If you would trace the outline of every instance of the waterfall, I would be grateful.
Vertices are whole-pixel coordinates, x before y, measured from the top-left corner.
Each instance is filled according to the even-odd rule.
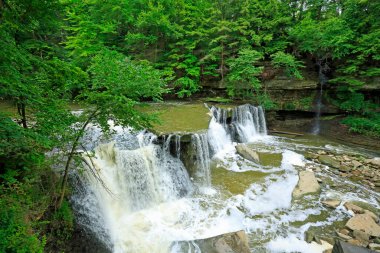
[[[210,112],[212,113],[212,117],[210,121],[207,136],[208,134],[208,141],[210,145],[212,153],[215,154],[222,150],[227,146],[232,143],[231,137],[229,133],[229,128],[227,124],[227,111],[226,109],[218,108],[214,106],[210,108]]]
[[[327,65],[322,66],[322,60],[321,60],[316,63],[319,67],[318,75],[319,77],[320,88],[317,95],[316,107],[315,105],[316,112],[313,125],[311,132],[315,135],[319,134],[320,130],[320,121],[321,111],[323,107],[324,106],[322,102],[323,94],[323,87],[327,82],[328,81],[327,77],[324,73],[329,69]]]
[[[258,136],[267,135],[267,130],[264,111],[261,106],[257,107],[247,104],[233,108],[230,120],[228,120],[228,110],[226,109],[214,107],[209,108],[212,115],[212,118],[209,125],[208,134],[209,143],[213,154],[215,154],[232,144],[233,141],[240,142],[249,142]]]
[[[137,222],[138,217],[130,218],[141,211],[154,207],[161,204],[175,201],[192,191],[192,185],[186,169],[180,160],[172,156],[165,149],[153,144],[154,135],[146,132],[138,134],[134,142],[140,142],[140,147],[132,150],[124,149],[114,142],[97,146],[94,151],[94,156],[83,157],[86,163],[93,165],[93,170],[83,169],[83,171],[74,175],[76,188],[72,200],[75,209],[79,214],[78,223],[89,229],[106,245],[114,252],[150,252],[141,248],[142,239],[135,238],[133,226],[137,226],[137,231],[142,228],[137,224],[130,222]],[[101,179],[101,181],[95,179],[94,174]]]
[[[174,154],[175,157],[180,158],[181,148],[181,135],[177,134],[169,134],[168,136],[164,138],[164,141],[163,148],[166,153],[169,153]],[[174,141],[174,145],[172,144]]]
[[[208,141],[207,134],[204,133],[200,134],[193,134],[191,137],[191,141],[192,149],[194,150],[196,159],[195,163],[196,165],[196,171],[195,176],[196,182],[201,185],[199,186],[209,187],[211,186],[211,182],[210,161],[210,154],[208,145]]]

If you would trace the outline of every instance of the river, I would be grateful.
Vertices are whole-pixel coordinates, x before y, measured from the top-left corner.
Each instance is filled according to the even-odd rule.
[[[84,157],[93,166],[100,181],[95,179],[93,173],[85,169],[74,171],[71,176],[75,187],[71,201],[74,207],[79,225],[88,230],[112,252],[118,253],[127,252],[201,252],[195,240],[207,238],[230,232],[244,230],[248,236],[250,252],[290,252],[321,253],[328,247],[324,244],[308,243],[304,240],[306,231],[312,227],[317,227],[321,237],[326,236],[347,221],[351,214],[343,206],[343,202],[358,201],[370,204],[375,209],[379,208],[379,193],[364,185],[340,176],[332,169],[309,158],[305,154],[322,152],[342,154],[361,155],[371,158],[376,154],[366,150],[340,144],[310,134],[294,138],[268,135],[265,120],[265,113],[262,108],[249,105],[214,107],[197,104],[169,104],[153,105],[142,110],[159,112],[162,122],[149,131],[136,131],[114,127],[115,133],[112,137],[103,138],[101,133],[94,125],[88,128],[83,143],[88,150],[93,150],[94,156]],[[313,170],[320,183],[321,191],[298,199],[292,198],[292,193],[298,182],[298,171]],[[239,143],[244,143],[259,154],[260,162],[253,162],[238,156],[235,147]],[[327,199],[338,199],[342,201],[341,205],[332,211],[321,203]]]

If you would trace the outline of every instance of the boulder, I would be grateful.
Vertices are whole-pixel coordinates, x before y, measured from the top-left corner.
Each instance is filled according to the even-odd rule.
[[[320,155],[318,158],[318,159],[321,163],[334,168],[339,169],[340,165],[340,162],[332,157],[327,155]]]
[[[342,241],[337,241],[334,245],[332,253],[375,253],[375,251],[362,247],[353,245]]]
[[[256,163],[259,163],[259,157],[258,153],[253,150],[244,144],[237,144],[236,146],[236,150],[239,155],[248,160],[252,161]]]
[[[202,252],[215,253],[250,253],[248,243],[248,239],[244,231],[235,232],[224,234],[209,238],[196,240],[191,242],[192,243],[186,242],[177,242],[176,248],[178,252],[198,252],[199,249],[201,253]]]
[[[369,159],[365,160],[366,162],[379,169],[380,169],[380,157],[376,157],[372,159]]]
[[[339,200],[325,200],[327,201],[322,201],[322,204],[328,207],[336,209],[334,208],[336,208],[340,205],[341,201]]]
[[[299,173],[299,181],[292,194],[294,198],[299,198],[304,195],[318,192],[320,191],[320,187],[314,174],[314,172],[310,171],[302,171],[300,172]]]
[[[380,227],[375,221],[372,216],[367,213],[363,213],[365,214],[358,214],[353,217],[346,223],[346,227],[347,227],[352,230],[360,230],[370,235],[370,236],[379,237],[380,235]]]

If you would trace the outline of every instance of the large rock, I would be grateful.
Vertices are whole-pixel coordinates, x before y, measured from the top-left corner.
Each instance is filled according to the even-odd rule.
[[[209,238],[192,241],[191,243],[185,242],[176,242],[177,246],[176,248],[178,252],[198,252],[197,249],[198,247],[202,252],[213,253],[250,253],[247,236],[243,230],[235,232],[224,234]]]
[[[346,227],[347,227],[352,230],[360,230],[370,235],[370,236],[379,237],[380,235],[380,227],[375,221],[371,215],[367,213],[363,213],[365,214],[358,214],[353,217],[346,223]]]
[[[252,161],[256,163],[259,163],[259,157],[258,153],[253,150],[244,144],[237,144],[236,146],[236,150],[239,155],[248,160]]]
[[[375,251],[362,247],[353,245],[342,241],[337,241],[334,245],[332,253],[375,253]]]
[[[375,157],[375,158],[367,160],[366,161],[372,165],[380,169],[380,157]]]
[[[340,162],[332,157],[327,155],[320,155],[318,158],[319,161],[323,164],[328,165],[326,166],[332,167],[338,169],[340,168]]]
[[[299,180],[297,185],[293,191],[293,197],[295,198],[299,198],[304,195],[318,192],[320,191],[320,187],[314,174],[314,172],[310,171],[302,171],[300,172],[299,173]]]

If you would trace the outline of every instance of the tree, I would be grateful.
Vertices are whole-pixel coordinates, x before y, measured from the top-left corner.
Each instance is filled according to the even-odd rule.
[[[134,62],[122,54],[105,48],[92,59],[88,72],[91,81],[89,86],[85,88],[77,99],[83,106],[83,112],[76,118],[75,128],[71,128],[71,136],[70,147],[65,165],[60,198],[57,206],[60,207],[64,199],[70,165],[77,154],[76,151],[85,132],[87,127],[91,123],[100,127],[105,134],[112,132],[108,121],[112,119],[115,126],[133,127],[135,129],[139,129],[149,127],[153,118],[152,116],[137,110],[136,107],[143,99],[152,99],[157,101],[161,100],[161,95],[167,91],[160,71],[154,69],[146,62]]]

